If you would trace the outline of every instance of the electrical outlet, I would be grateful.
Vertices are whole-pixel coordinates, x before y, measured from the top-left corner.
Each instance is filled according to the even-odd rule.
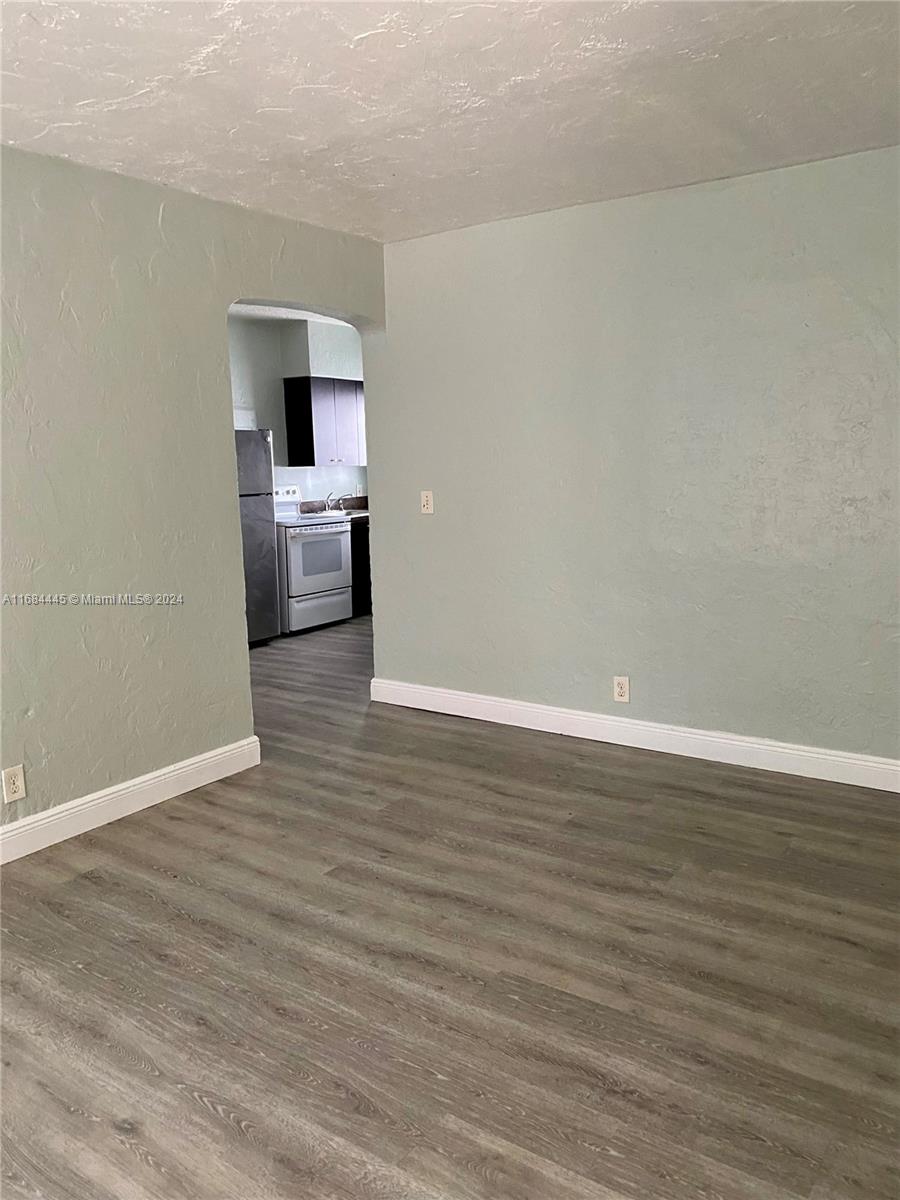
[[[630,702],[630,688],[629,677],[625,676],[618,676],[614,678],[614,700],[617,702],[622,702],[626,703]]]
[[[427,515],[432,515],[434,511],[433,491],[422,491],[420,509],[421,513]]]
[[[24,766],[21,764],[2,770],[2,783],[4,802],[9,803],[23,799],[26,795],[26,791],[24,771]]]

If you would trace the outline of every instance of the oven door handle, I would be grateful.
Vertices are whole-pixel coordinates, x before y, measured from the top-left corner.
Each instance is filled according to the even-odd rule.
[[[308,529],[294,528],[289,529],[287,536],[291,539],[315,536],[342,536],[349,533],[349,527],[345,526],[328,528],[328,527],[321,526]]]

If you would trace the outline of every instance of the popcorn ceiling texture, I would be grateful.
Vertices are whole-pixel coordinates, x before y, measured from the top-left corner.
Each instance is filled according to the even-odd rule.
[[[271,212],[390,241],[509,216],[758,171],[895,143],[900,140],[895,93],[899,7],[892,3],[478,3],[474,4],[268,3],[8,3],[3,4],[3,141]]]
[[[243,738],[252,731],[226,325],[228,305],[240,298],[291,302],[367,324],[383,324],[382,249],[380,245],[44,157],[3,149],[3,591],[9,593],[182,592],[184,604],[173,608],[6,607],[3,611],[3,764],[25,763],[29,796],[1,810],[5,823]]]
[[[884,150],[733,180],[496,223],[385,247],[388,335],[364,336],[373,550],[376,676],[621,716],[612,696],[613,675],[631,675],[629,717],[888,757],[900,757],[898,606],[897,204],[900,156]],[[423,486],[434,489],[436,515],[423,522],[411,500]]]

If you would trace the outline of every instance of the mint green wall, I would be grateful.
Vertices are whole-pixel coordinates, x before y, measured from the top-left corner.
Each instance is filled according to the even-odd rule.
[[[352,326],[310,321],[308,325],[308,340],[310,373],[321,377],[359,380],[363,380],[362,348],[359,332]]]
[[[363,380],[361,339],[358,330],[350,325],[311,320],[307,322],[283,321],[282,359],[285,376],[315,375],[319,377]]]
[[[2,764],[26,766],[28,798],[1,810],[7,822],[244,738],[252,731],[226,323],[228,306],[242,296],[291,303],[372,324],[383,323],[383,258],[381,245],[58,160],[3,148],[3,591],[11,593],[182,592],[185,603],[177,608],[41,607],[3,608]]]
[[[305,321],[282,321],[283,332],[282,361],[285,376],[313,375],[322,377],[361,380],[363,376],[361,339],[358,330],[350,325],[315,320]]]
[[[873,152],[739,179],[500,222],[385,247],[388,334],[365,338],[377,676],[625,716],[887,756],[898,754],[897,539],[897,151]],[[612,675],[630,674],[632,701],[628,708],[611,701]],[[419,490],[434,489],[435,516],[418,515]]]

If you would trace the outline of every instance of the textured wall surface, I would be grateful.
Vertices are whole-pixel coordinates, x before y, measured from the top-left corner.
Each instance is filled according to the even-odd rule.
[[[3,151],[4,398],[3,415],[3,588],[6,593],[182,592],[185,603],[175,608],[44,607],[3,609],[3,764],[26,763],[29,798],[2,811],[6,822],[245,737],[252,732],[226,328],[227,306],[239,297],[294,302],[365,324],[383,323],[382,249],[372,243],[19,151]]]
[[[369,435],[377,676],[882,756],[898,754],[897,529],[897,151],[879,151],[745,178],[501,222],[386,247],[387,336],[365,337]],[[612,704],[612,675],[630,674],[632,703]],[[421,488],[434,489],[435,516],[417,514]]]

